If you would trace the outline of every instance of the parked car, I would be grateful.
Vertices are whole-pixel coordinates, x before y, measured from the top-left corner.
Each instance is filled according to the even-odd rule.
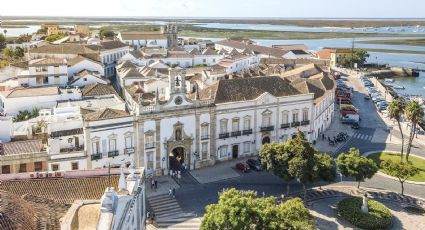
[[[351,128],[355,129],[359,129],[360,127],[359,123],[357,122],[355,123],[353,123],[351,127]]]
[[[367,96],[367,95],[363,98],[366,100],[370,100],[370,96]]]
[[[250,170],[250,169],[248,165],[243,163],[237,163],[236,166],[236,168],[242,172],[246,173],[251,171]]]
[[[261,164],[259,160],[252,159],[248,159],[246,162],[250,168],[256,171],[262,171],[262,169]]]

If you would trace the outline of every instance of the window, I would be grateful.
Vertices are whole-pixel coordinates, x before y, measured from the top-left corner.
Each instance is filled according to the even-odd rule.
[[[262,116],[262,126],[265,127],[271,126],[271,112],[267,111],[263,113]]]
[[[209,124],[205,123],[203,125],[202,123],[201,130],[201,139],[208,138],[209,132]]]
[[[34,171],[37,172],[42,171],[42,162],[34,162]]]
[[[92,142],[92,153],[95,154],[95,155],[100,153],[100,146],[99,141],[96,141]]]
[[[116,139],[109,139],[109,150],[110,152],[115,151],[117,150],[116,141]]]
[[[228,153],[227,152],[227,146],[221,146],[220,149],[219,154],[220,152],[220,158],[222,158],[227,157]]]
[[[298,122],[299,121],[299,117],[298,110],[294,110],[292,113],[293,117],[292,118],[292,122]]]
[[[147,168],[149,169],[153,169],[153,160],[154,152],[147,152]]]
[[[308,109],[304,109],[303,112],[303,121],[308,121],[309,119],[309,115],[308,117],[309,110]]]
[[[150,131],[151,132],[146,133],[145,136],[145,145],[147,149],[152,148],[154,148],[154,133]]]
[[[288,124],[289,122],[289,117],[288,113],[289,115],[288,111],[283,111],[282,114],[282,124]]]
[[[52,164],[51,167],[52,171],[58,171],[59,169],[59,164]]]
[[[203,63],[206,63],[206,59],[203,59]]]
[[[201,144],[201,159],[207,159],[208,151],[208,142],[205,142]]]
[[[251,143],[248,141],[246,142],[244,142],[243,145],[243,153],[249,153],[250,151],[250,147]]]
[[[128,148],[133,148],[133,138],[132,134],[127,134],[125,137],[125,147]]]
[[[79,165],[78,162],[71,162],[71,169],[74,170],[78,170],[79,169]]]
[[[20,164],[19,167],[19,173],[23,173],[26,172],[26,164],[24,163],[25,164]]]
[[[239,131],[239,118],[233,118],[232,121],[232,131],[234,132]]]
[[[10,174],[10,165],[5,165],[3,166],[2,167],[2,174]]]
[[[221,120],[220,121],[220,133],[227,133],[227,124],[228,120],[227,119],[223,119]]]
[[[244,130],[248,130],[251,129],[251,125],[250,127],[251,123],[250,120],[251,120],[249,116],[248,116],[244,118],[244,125],[243,123],[244,127]]]

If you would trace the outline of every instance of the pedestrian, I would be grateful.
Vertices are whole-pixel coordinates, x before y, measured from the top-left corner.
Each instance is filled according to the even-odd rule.
[[[172,189],[172,195],[174,199],[175,197],[175,188]]]
[[[147,211],[147,215],[146,215],[148,220],[151,221],[151,215],[149,211]],[[150,222],[151,224],[153,223],[151,222]]]
[[[322,134],[322,140],[326,139],[325,138],[325,134],[323,132]]]
[[[154,185],[155,182],[153,181],[155,181],[152,177],[151,180],[151,189],[153,189],[155,184]]]
[[[265,192],[263,190],[262,195],[264,199],[265,196]]]
[[[157,180],[154,180],[154,185],[155,191],[158,187],[158,185]]]
[[[169,196],[172,196],[172,189],[170,187],[169,192]]]

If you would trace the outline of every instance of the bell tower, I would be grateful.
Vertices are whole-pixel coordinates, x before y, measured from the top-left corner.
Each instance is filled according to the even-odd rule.
[[[170,68],[169,71],[169,85],[170,95],[177,94],[185,94],[187,93],[186,84],[186,70],[178,68]]]
[[[172,48],[177,46],[177,38],[178,28],[176,24],[170,23],[165,27],[164,34],[165,34],[167,38],[168,48]]]

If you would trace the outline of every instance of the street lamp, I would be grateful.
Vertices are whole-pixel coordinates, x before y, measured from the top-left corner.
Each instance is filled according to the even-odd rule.
[[[164,175],[164,166],[163,166],[165,161],[165,157],[162,157],[161,163],[162,175]]]

